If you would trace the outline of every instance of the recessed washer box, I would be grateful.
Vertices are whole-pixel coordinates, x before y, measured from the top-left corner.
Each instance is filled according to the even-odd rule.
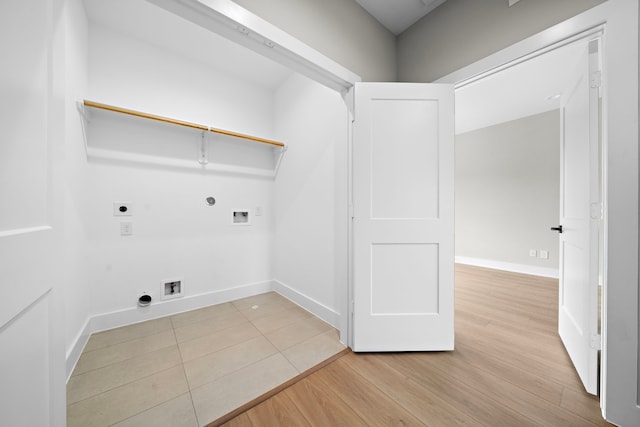
[[[233,225],[251,225],[251,217],[249,209],[236,209],[232,211],[231,219]]]
[[[184,282],[182,278],[173,278],[169,279],[161,280],[161,287],[160,294],[161,300],[165,300],[170,299],[182,297],[184,296]]]

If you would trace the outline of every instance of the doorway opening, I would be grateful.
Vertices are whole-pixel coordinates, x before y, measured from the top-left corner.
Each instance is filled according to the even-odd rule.
[[[456,85],[456,262],[559,279],[559,334],[587,390],[593,394],[597,394],[601,321],[601,292],[604,262],[603,182],[606,176],[602,163],[604,150],[600,130],[601,114],[600,68],[599,64],[601,28],[576,36],[572,43],[562,43],[530,58],[505,65]],[[555,234],[550,228],[561,231],[557,219],[565,223],[565,234]]]

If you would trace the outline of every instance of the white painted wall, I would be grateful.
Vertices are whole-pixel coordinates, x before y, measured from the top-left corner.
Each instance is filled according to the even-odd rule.
[[[558,109],[548,112],[456,135],[456,255],[479,263],[484,261],[510,264],[519,271],[557,276],[558,262],[558,234],[549,230],[551,226],[557,225],[559,214],[560,122]],[[549,259],[539,258],[540,250],[548,251]],[[529,253],[530,249],[536,249],[537,257],[531,257]]]
[[[360,76],[365,81],[396,81],[396,37],[358,4],[355,0],[233,0],[238,4],[283,30]]]
[[[338,315],[343,312],[347,288],[346,266],[347,256],[346,213],[347,189],[346,175],[347,157],[347,114],[346,107],[339,94],[301,76],[295,74],[283,84],[276,93],[276,134],[290,145],[276,181],[274,222],[275,226],[274,263],[274,276],[286,293],[301,294],[312,300],[307,303],[324,307],[324,319],[338,326]]]
[[[96,101],[173,118],[269,138],[273,135],[273,114],[272,110],[273,96],[269,90],[248,83],[229,72],[218,71],[204,62],[200,63],[177,52],[156,46],[93,23],[90,28],[89,87],[86,98]]]
[[[137,298],[146,291],[159,305],[161,280],[179,277],[183,279],[185,297],[165,303],[174,306],[173,311],[190,308],[184,301],[191,297],[254,284],[262,286],[272,279],[271,258],[273,181],[264,178],[149,165],[114,161],[90,160],[86,204],[86,220],[90,244],[89,261],[92,314],[101,316],[127,309],[119,318],[93,323],[95,328],[115,326],[114,322],[130,322],[167,313],[136,308]],[[87,98],[124,107],[269,138],[273,136],[273,94],[265,88],[260,88],[169,51],[92,24],[90,31],[89,86]],[[124,117],[109,123],[95,117],[90,126],[89,144],[95,143],[150,155],[193,152],[192,162],[195,167],[199,133],[181,134],[171,127],[146,128]],[[262,207],[262,216],[252,218],[252,226],[231,226],[231,209]],[[132,217],[113,217],[113,203],[117,201],[132,202]],[[132,221],[133,236],[120,236],[119,221]],[[212,207],[206,206],[206,196],[214,196],[218,202]],[[256,149],[272,150],[266,145]],[[156,132],[165,133],[170,137],[162,137]],[[215,158],[215,144],[210,155]],[[217,301],[207,298],[209,304]]]

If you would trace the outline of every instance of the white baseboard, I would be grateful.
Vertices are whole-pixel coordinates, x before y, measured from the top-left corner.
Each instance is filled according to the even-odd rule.
[[[285,284],[277,280],[273,280],[273,290],[284,296],[334,327],[339,330],[340,328],[340,314],[334,310],[297,291]]]
[[[146,307],[142,307],[136,306],[131,308],[93,316],[91,320],[91,332],[97,332],[179,313],[200,308],[211,305],[218,304],[270,291],[272,289],[271,281],[265,281],[245,285],[238,287],[215,291],[208,293],[190,296],[177,299],[153,302],[152,304]]]
[[[335,311],[282,283],[276,280],[254,283],[232,288],[170,300],[154,302],[146,307],[134,307],[122,310],[96,315],[87,319],[84,326],[66,356],[67,382],[70,377],[91,334],[102,331],[179,313],[226,302],[271,291],[277,292],[338,329],[340,324],[340,315]]]
[[[66,362],[67,376],[68,380],[91,334],[102,331],[179,313],[259,294],[273,290],[272,281],[264,281],[198,295],[169,300],[154,302],[145,308],[137,306],[122,310],[96,315],[89,318],[72,347],[67,353]]]
[[[73,371],[79,359],[81,354],[85,347],[91,335],[90,324],[92,318],[87,318],[84,324],[76,338],[73,344],[69,350],[66,355],[66,381],[68,382]]]
[[[459,256],[455,256],[455,262],[457,263],[506,271],[558,279],[559,275],[559,271],[558,269],[535,266],[483,259]]]

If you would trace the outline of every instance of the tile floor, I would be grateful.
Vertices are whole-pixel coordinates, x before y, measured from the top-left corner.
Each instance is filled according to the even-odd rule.
[[[77,364],[67,386],[67,426],[75,426],[204,426],[344,349],[338,338],[338,331],[277,293],[270,292],[264,294],[102,332],[92,335]]]

